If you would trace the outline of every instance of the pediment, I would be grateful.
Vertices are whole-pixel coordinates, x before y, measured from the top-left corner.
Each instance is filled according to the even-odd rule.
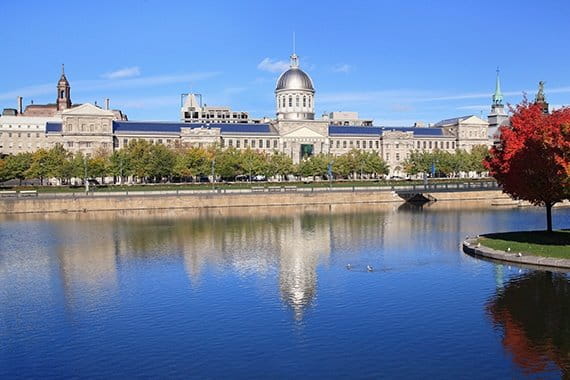
[[[321,138],[327,137],[326,136],[313,130],[313,129],[306,127],[301,127],[293,131],[283,135],[283,137],[305,138],[312,138],[316,137]]]
[[[92,116],[90,115],[97,116],[114,116],[113,112],[108,110],[104,110],[96,106],[89,103],[86,103],[79,106],[63,111],[61,115],[68,116],[83,116],[87,115]]]
[[[484,125],[489,124],[484,120],[476,116],[473,115],[465,119],[461,120],[460,124],[479,125],[477,124]]]

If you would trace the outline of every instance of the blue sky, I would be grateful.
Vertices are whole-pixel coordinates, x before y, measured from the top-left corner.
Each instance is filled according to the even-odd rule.
[[[533,98],[539,80],[545,80],[547,99],[552,105],[570,104],[570,52],[569,1],[358,1],[346,2],[324,1],[98,1],[51,1],[3,1],[0,34],[3,54],[0,87],[0,108],[15,107],[16,95],[24,96],[25,104],[55,101],[55,87],[63,62],[72,87],[72,98],[75,103],[102,101],[108,96],[114,108],[121,108],[133,120],[176,120],[179,114],[180,94],[186,92],[202,93],[207,104],[230,106],[237,110],[247,110],[254,116],[275,116],[273,90],[280,71],[292,51],[292,33],[296,32],[297,50],[302,68],[310,74],[316,88],[316,111],[318,115],[326,111],[358,111],[362,117],[374,118],[377,125],[409,125],[418,120],[430,122],[461,115],[487,113],[494,86],[496,66],[500,66],[502,87],[507,103],[519,103],[524,90]]]

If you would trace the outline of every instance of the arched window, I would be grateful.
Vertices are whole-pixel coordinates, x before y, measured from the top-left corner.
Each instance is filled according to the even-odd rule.
[[[63,99],[64,97],[64,90],[61,90],[60,93],[60,98]]]
[[[286,105],[286,97],[284,96],[282,96],[282,107],[285,107]]]
[[[311,107],[311,96],[309,96],[308,99],[308,107]]]
[[[293,99],[291,95],[289,97],[289,107],[292,107],[293,106],[293,102],[292,104],[293,100],[291,99]]]
[[[299,107],[300,105],[300,99],[298,95],[296,97],[296,107]]]
[[[303,107],[306,107],[306,96],[303,96]]]

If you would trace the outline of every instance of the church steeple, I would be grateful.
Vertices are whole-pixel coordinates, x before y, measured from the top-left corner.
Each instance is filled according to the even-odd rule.
[[[57,110],[60,111],[71,108],[70,87],[69,83],[65,75],[64,66],[62,63],[62,73],[57,85],[57,100],[56,102],[57,106]]]
[[[500,84],[499,69],[497,66],[496,73],[495,93],[492,96],[491,112],[488,116],[488,121],[490,130],[492,135],[496,132],[497,128],[506,123],[508,123],[508,115],[505,113],[503,101],[503,95],[501,91]]]
[[[496,82],[495,91],[492,98],[492,104],[495,106],[502,106],[503,104],[503,96],[501,92],[500,85],[500,81],[499,74],[500,70],[497,66],[496,75]]]

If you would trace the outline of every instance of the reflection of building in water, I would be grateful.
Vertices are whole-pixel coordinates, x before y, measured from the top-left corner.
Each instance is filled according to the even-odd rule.
[[[279,274],[280,291],[282,299],[293,309],[296,321],[302,319],[303,309],[310,305],[316,295],[317,279],[316,269],[319,262],[329,257],[331,248],[330,239],[330,225],[324,218],[312,215],[304,215],[294,219],[280,231],[278,246],[280,259]]]
[[[59,223],[57,237],[60,241],[57,247],[57,252],[63,289],[69,303],[74,293],[81,294],[82,302],[93,303],[99,303],[108,290],[116,287],[117,275],[116,247],[112,238],[114,229],[112,224],[93,222],[89,223]]]

